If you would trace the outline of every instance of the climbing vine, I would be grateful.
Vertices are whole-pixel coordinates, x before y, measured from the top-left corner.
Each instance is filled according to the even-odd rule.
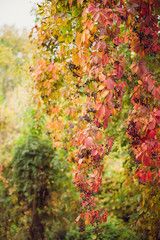
[[[48,126],[54,147],[64,147],[70,149],[70,161],[74,164],[73,171],[75,181],[74,185],[80,193],[80,213],[75,222],[79,223],[80,231],[84,231],[86,225],[94,225],[107,220],[107,211],[103,209],[96,209],[97,193],[102,180],[104,157],[109,154],[114,143],[114,139],[106,135],[107,124],[122,108],[122,99],[125,92],[131,90],[131,101],[134,109],[130,112],[127,122],[127,134],[135,156],[135,161],[139,163],[136,176],[142,182],[160,187],[160,174],[159,170],[160,162],[160,133],[159,129],[160,117],[160,88],[157,74],[149,70],[150,60],[150,55],[159,53],[160,48],[158,34],[159,29],[157,12],[159,8],[158,0],[138,0],[131,1],[115,0],[89,1],[77,0],[65,0],[61,1],[55,0],[46,0],[38,7],[37,14],[40,20],[31,32],[32,40],[36,46],[35,56],[36,62],[30,69],[35,86],[35,94],[39,107],[43,106],[48,115]],[[99,231],[97,226],[94,231]]]

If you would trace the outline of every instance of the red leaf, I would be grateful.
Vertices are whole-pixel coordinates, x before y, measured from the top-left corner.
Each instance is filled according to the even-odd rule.
[[[87,137],[89,138],[86,138],[85,143],[86,148],[92,147],[93,143],[93,139],[91,137]]]
[[[135,175],[136,178],[139,177],[140,173],[140,169]]]
[[[103,105],[101,105],[100,109],[99,107],[98,116],[101,120],[102,119],[105,113],[105,106]]]
[[[148,90],[149,92],[153,89],[154,85],[152,79],[150,77],[147,79],[148,83]]]
[[[112,91],[111,90],[107,96],[106,101],[110,101],[112,99],[113,95]]]
[[[100,41],[99,44],[99,49],[100,51],[104,51],[106,49],[106,45],[107,46],[105,41]]]
[[[74,169],[73,171],[72,169],[72,173],[76,173],[80,171],[78,169]]]
[[[116,74],[118,79],[120,79],[123,75],[123,67],[118,63],[115,65],[116,69]]]
[[[154,119],[152,115],[149,120],[148,127],[149,131],[150,130],[154,129],[156,125],[156,122],[155,117]]]
[[[158,157],[155,159],[155,166],[160,167],[160,156],[156,156]],[[160,178],[160,174],[159,172],[159,176]]]
[[[146,174],[144,170],[142,169],[140,169],[135,175],[135,177],[139,177],[139,180],[144,182],[145,184],[146,180]]]
[[[123,42],[120,38],[116,38],[115,40],[114,38],[114,43],[115,45],[119,45],[119,43],[123,43]]]
[[[110,77],[105,81],[105,85],[106,84],[108,89],[111,90],[115,89],[114,88],[115,84],[111,77]]]
[[[95,22],[99,19],[100,15],[99,11],[98,14],[97,12],[94,16],[94,20]]]
[[[126,13],[124,9],[123,8],[115,7],[114,10],[115,11],[119,13],[121,14],[119,15],[125,16]]]
[[[96,156],[98,153],[97,149],[93,149],[91,153],[92,153],[93,156]]]
[[[134,49],[135,47],[135,52],[138,53],[140,49],[140,43],[138,43],[140,42],[136,43]]]
[[[160,117],[160,110],[158,110],[155,112],[155,116],[156,116]]]
[[[154,138],[155,134],[156,136],[156,131],[151,130],[151,132],[150,130],[147,136],[149,139],[152,138]]]
[[[102,0],[103,5],[106,5],[107,1],[108,0]]]
[[[108,140],[107,147],[110,147],[111,148],[113,144],[113,138],[108,138],[110,137],[106,136],[105,139]]]
[[[145,34],[147,35],[151,33],[151,32],[150,28],[146,27],[148,28],[145,28]]]
[[[144,154],[143,158],[143,162],[145,166],[151,167],[152,163],[152,160],[149,155],[145,154]]]
[[[93,58],[93,62],[96,64],[100,63],[101,60],[98,56],[94,56]]]
[[[160,100],[160,87],[154,87],[154,89],[152,91],[153,96],[158,100]]]
[[[103,222],[106,222],[107,220],[108,212],[106,210],[105,212],[102,217],[103,218],[101,218]]]
[[[94,14],[96,10],[96,9],[95,5],[91,4],[88,6],[88,11],[89,13]]]
[[[83,4],[83,0],[78,0],[78,2],[82,5]]]
[[[154,115],[155,115],[158,126],[160,123],[160,110],[156,110],[158,111],[155,111]]]
[[[157,124],[159,125],[160,123],[160,117],[156,117]]]
[[[147,72],[146,63],[144,60],[140,60],[138,67],[138,69],[137,73],[140,75],[142,75]]]
[[[97,104],[96,102],[95,109],[98,110],[99,110],[102,104],[103,103],[99,102]]]
[[[111,111],[108,106],[105,106],[105,115],[108,119],[109,115],[110,117]]]
[[[103,125],[104,129],[105,130],[108,126],[108,118],[105,118]]]
[[[152,175],[151,171],[148,171],[146,175],[146,179],[149,181],[153,180],[152,179]]]
[[[109,61],[109,58],[107,54],[103,53],[102,58],[102,63],[105,67]]]

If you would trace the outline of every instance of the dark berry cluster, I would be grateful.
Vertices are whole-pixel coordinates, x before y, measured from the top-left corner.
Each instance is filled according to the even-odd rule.
[[[84,120],[88,122],[92,122],[93,121],[88,115],[84,115],[83,118]]]
[[[92,113],[96,113],[97,111],[92,108],[91,108],[87,110],[87,113],[92,112]]]
[[[76,64],[70,63],[69,62],[68,66],[71,71],[75,70],[79,70],[80,68],[81,67],[74,65]]]
[[[134,121],[130,121],[129,126],[128,124],[127,131],[128,135],[130,135],[132,137],[130,141],[131,144],[136,147],[140,142],[141,138],[140,137],[137,133],[136,124]]]
[[[143,106],[147,107],[149,103],[149,99],[147,98],[143,99],[145,98],[139,97],[140,98],[135,97],[134,99],[133,97],[133,101],[136,103],[138,103]]]
[[[80,223],[79,226],[79,232],[84,232],[85,231],[85,227],[84,224]]]
[[[68,66],[70,70],[73,74],[74,77],[80,77],[80,75],[76,72],[74,71],[81,69],[79,68],[81,67],[77,66],[71,62],[66,65]]]

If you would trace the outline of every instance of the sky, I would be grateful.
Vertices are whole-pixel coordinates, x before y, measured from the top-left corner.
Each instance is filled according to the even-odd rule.
[[[38,2],[40,3],[42,1],[34,0],[0,0],[0,27],[4,25],[5,24],[10,25],[14,25],[19,29],[23,29],[23,27],[27,28],[29,31],[34,25],[34,21],[35,17],[31,15],[31,11],[34,5]]]

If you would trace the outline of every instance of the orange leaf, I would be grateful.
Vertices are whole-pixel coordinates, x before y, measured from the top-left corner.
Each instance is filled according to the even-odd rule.
[[[89,225],[91,220],[89,215],[86,216],[85,225]]]
[[[97,135],[96,140],[97,138],[100,142],[101,141],[103,137],[101,133],[98,132]]]
[[[73,0],[69,0],[70,8],[72,7]]]

